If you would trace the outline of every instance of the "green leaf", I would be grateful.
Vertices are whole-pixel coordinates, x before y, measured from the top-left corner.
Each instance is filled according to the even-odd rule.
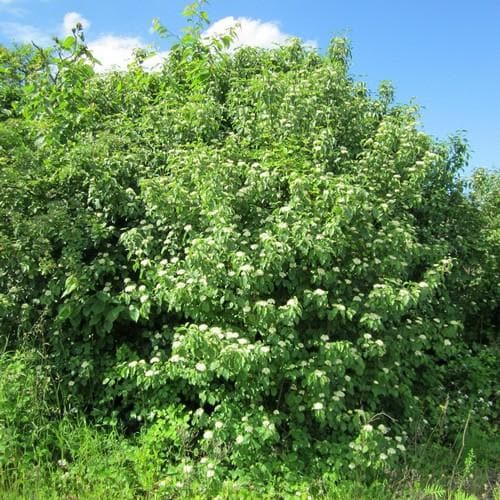
[[[60,321],[64,321],[67,319],[72,315],[73,311],[73,307],[71,303],[66,303],[61,307],[59,309],[58,318]]]
[[[91,310],[91,312],[94,317],[98,317],[104,311],[106,307],[106,303],[102,301],[98,300],[95,300],[92,305]]]
[[[196,14],[197,7],[197,3],[199,2],[194,2],[190,4],[189,4],[184,8],[182,12],[182,16],[187,18],[191,17]]]
[[[209,14],[205,11],[200,11],[199,14],[200,18],[206,23],[209,24],[210,22],[208,15]]]
[[[169,33],[168,29],[164,26],[163,26],[158,18],[154,18],[152,21],[152,31],[158,34],[160,37],[165,38],[169,35]]]
[[[64,50],[68,50],[68,51],[74,48],[76,44],[76,41],[74,37],[72,36],[68,36],[62,41],[60,41],[60,45]]]
[[[70,275],[66,280],[65,285],[65,289],[62,295],[61,294],[61,298],[63,298],[69,295],[74,291],[77,289],[79,283],[77,277],[73,275]]]
[[[112,323],[119,317],[120,313],[124,310],[124,306],[120,305],[119,305],[110,309],[107,313],[105,317],[105,321],[108,322]]]
[[[140,310],[135,306],[134,305],[130,305],[129,307],[129,311],[130,317],[134,322],[137,322],[139,318],[140,314]]]

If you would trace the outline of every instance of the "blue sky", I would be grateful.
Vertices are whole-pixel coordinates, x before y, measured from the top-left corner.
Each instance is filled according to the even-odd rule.
[[[498,169],[500,165],[500,0],[342,0],[212,0],[207,9],[213,25],[208,30],[216,33],[236,20],[241,22],[241,43],[267,46],[285,40],[287,36],[298,36],[323,50],[334,34],[345,34],[351,39],[353,51],[352,75],[368,83],[369,88],[375,91],[380,80],[391,80],[395,86],[397,102],[415,102],[421,106],[422,128],[438,138],[445,138],[456,131],[465,130],[472,152],[471,167],[483,166]],[[35,40],[40,43],[48,43],[51,35],[63,35],[77,19],[87,27],[87,40],[106,68],[114,64],[123,68],[134,46],[157,42],[163,51],[169,47],[150,32],[152,17],[158,17],[171,31],[179,31],[184,22],[180,13],[187,0],[120,0],[0,0],[0,43]]]

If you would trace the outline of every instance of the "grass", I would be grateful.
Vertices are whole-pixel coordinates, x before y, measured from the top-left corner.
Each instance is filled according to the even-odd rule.
[[[36,362],[36,352],[22,352],[12,355],[0,355],[0,499],[32,498],[45,499],[212,498],[231,499],[278,498],[375,499],[397,498],[406,499],[500,499],[499,470],[500,444],[493,432],[488,433],[476,426],[470,414],[464,422],[462,430],[452,441],[442,439],[443,428],[436,428],[426,441],[414,444],[398,467],[371,475],[355,470],[350,477],[340,477],[333,472],[307,476],[289,470],[273,480],[259,480],[243,471],[229,471],[223,480],[190,473],[174,475],[150,434],[127,437],[115,430],[95,427],[81,418],[60,415],[57,409],[48,404],[49,380]]]
[[[125,438],[114,431],[99,431],[81,420],[63,419],[54,426],[39,446],[12,457],[0,470],[0,497],[4,499],[31,498],[86,498],[90,499],[169,498],[281,498],[376,499],[398,498],[419,499],[451,498],[456,499],[500,499],[498,471],[499,444],[482,433],[472,430],[466,437],[462,456],[457,463],[457,449],[446,447],[437,443],[428,443],[413,450],[399,469],[387,471],[368,481],[362,474],[348,478],[341,478],[332,473],[317,477],[285,478],[269,484],[247,481],[243,473],[239,480],[211,481],[195,476],[182,478],[165,476],[160,461],[150,455],[150,451],[138,441]]]

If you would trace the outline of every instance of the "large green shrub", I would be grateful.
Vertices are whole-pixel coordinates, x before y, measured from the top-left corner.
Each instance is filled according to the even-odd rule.
[[[0,123],[0,299],[1,333],[13,347],[29,340],[45,350],[64,409],[84,412],[102,423],[120,422],[133,431],[147,421],[159,454],[191,456],[209,477],[232,465],[252,467],[258,457],[285,457],[297,466],[382,467],[404,452],[407,433],[423,432],[440,418],[442,405],[464,389],[479,414],[493,417],[491,384],[471,378],[464,386],[461,376],[474,368],[475,352],[481,350],[485,376],[494,375],[493,332],[498,296],[498,218],[482,209],[494,201],[479,189],[477,199],[468,195],[457,174],[467,161],[467,149],[459,137],[440,143],[419,130],[416,108],[393,104],[390,84],[382,84],[376,97],[349,75],[349,47],[345,39],[334,39],[324,56],[295,42],[272,50],[244,48],[232,53],[224,50],[227,39],[206,43],[195,28],[173,47],[161,73],[146,73],[137,60],[126,73],[94,74],[79,32],[44,53],[46,64],[31,69],[10,95],[17,95]],[[458,404],[459,426],[467,412]],[[485,230],[486,219],[496,227],[494,234]]]

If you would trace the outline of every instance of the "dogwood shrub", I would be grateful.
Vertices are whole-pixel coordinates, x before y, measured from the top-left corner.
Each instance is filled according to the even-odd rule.
[[[195,28],[173,47],[161,71],[148,74],[137,60],[125,73],[95,74],[80,31],[53,48],[31,53],[28,73],[13,84],[0,126],[0,265],[1,334],[13,347],[29,340],[44,350],[64,410],[83,412],[102,423],[120,423],[132,431],[147,425],[160,454],[183,450],[193,461],[179,465],[185,473],[217,477],[233,465],[248,468],[286,456],[290,463],[345,469],[386,467],[403,453],[408,434],[425,433],[439,418],[451,395],[465,389],[471,397],[483,382],[462,376],[473,371],[475,351],[488,352],[498,298],[498,234],[483,230],[494,219],[484,211],[485,190],[471,197],[457,174],[467,161],[467,148],[459,137],[440,143],[420,130],[416,107],[392,103],[393,89],[384,81],[375,95],[349,74],[350,47],[345,39],[335,38],[324,55],[295,41],[273,50],[250,48],[226,51],[230,37],[207,42]],[[494,415],[492,388],[482,385],[483,415]]]

